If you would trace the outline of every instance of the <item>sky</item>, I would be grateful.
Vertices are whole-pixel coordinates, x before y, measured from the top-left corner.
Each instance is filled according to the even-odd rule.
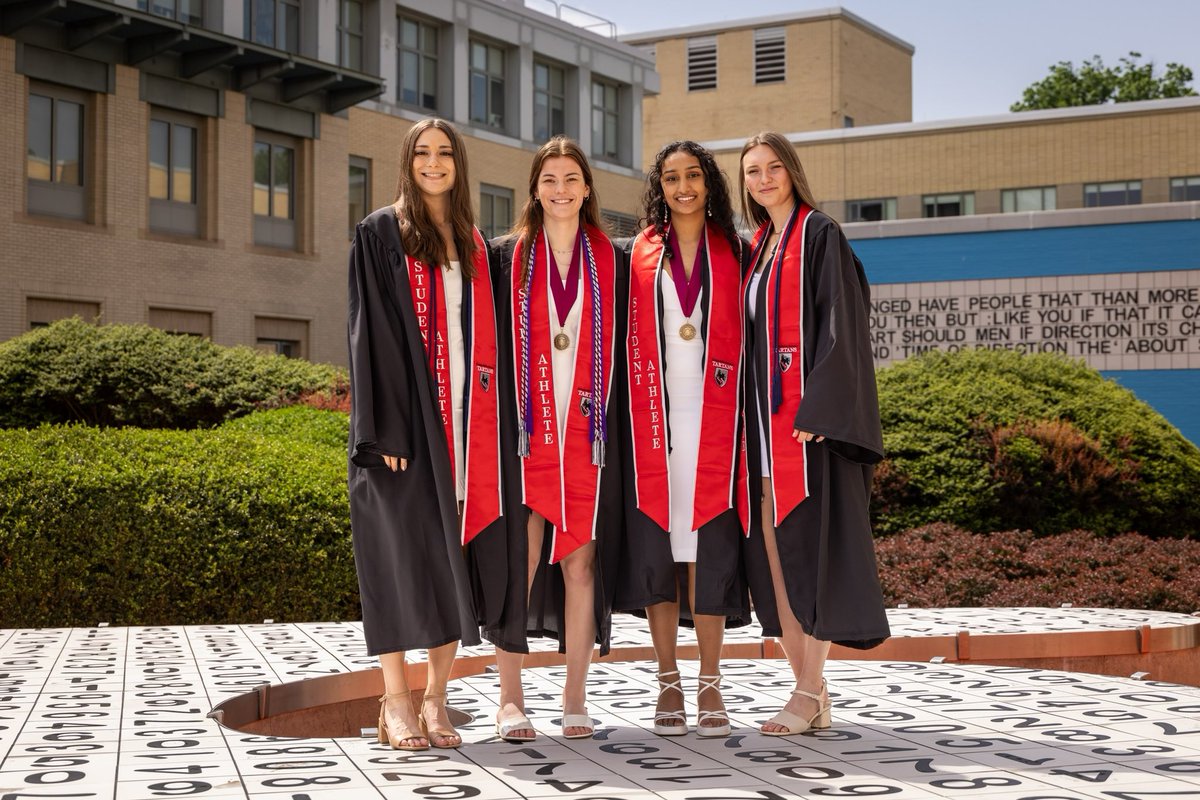
[[[1200,76],[1200,0],[1141,0],[1137,2],[1106,0],[1008,0],[999,3],[982,0],[846,0],[839,5],[914,46],[913,67],[913,121],[924,121],[1008,113],[1009,106],[1020,99],[1024,88],[1048,74],[1050,66],[1060,61],[1079,63],[1098,54],[1106,64],[1116,65],[1131,50],[1142,53],[1142,61],[1154,61],[1157,77],[1169,61],[1185,64]],[[834,7],[840,3],[805,0],[565,0],[561,3],[614,22],[619,34],[680,27]],[[544,11],[545,0],[527,0],[528,7]],[[1200,78],[1191,86],[1200,92]]]

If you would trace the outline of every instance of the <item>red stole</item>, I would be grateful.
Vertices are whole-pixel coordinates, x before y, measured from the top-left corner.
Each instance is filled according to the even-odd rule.
[[[545,234],[541,232],[531,245],[534,261],[527,289],[520,284],[524,266],[515,247],[511,268],[515,380],[518,414],[522,407],[521,386],[529,386],[532,420],[528,456],[521,458],[524,504],[547,519],[555,527],[550,562],[555,563],[594,539],[601,467],[593,463],[592,445],[589,439],[593,355],[595,348],[592,326],[593,290],[586,266],[579,301],[582,305],[569,407],[557,409],[554,388],[552,338],[557,327],[550,324],[548,273],[550,266]],[[605,405],[609,396],[613,371],[615,253],[608,238],[599,230],[585,226],[585,232],[595,258],[602,318],[602,394]],[[522,382],[521,333],[522,301],[527,291],[529,296],[529,380]],[[564,435],[559,437],[559,414],[568,414]]]
[[[806,456],[807,444],[793,439],[794,422],[804,393],[803,306],[804,257],[807,219],[814,209],[799,202],[781,236],[776,258],[764,266],[765,301],[758,310],[766,331],[768,375],[760,376],[760,392],[767,395],[768,425],[764,425],[769,440],[774,514],[774,523],[777,527],[808,495]],[[769,220],[755,234],[752,249],[756,259],[772,226]],[[773,410],[772,388],[777,396],[781,392],[781,403]],[[752,272],[747,275],[744,293]]]
[[[739,395],[743,361],[744,304],[735,288],[741,285],[741,264],[721,230],[709,225],[708,236],[709,289],[704,296],[705,330],[704,379],[699,446],[700,452],[695,480],[691,529],[696,530],[735,505],[735,490],[740,494],[747,484],[746,461],[738,458],[740,409]],[[631,425],[637,508],[668,533],[671,529],[671,503],[666,420],[664,410],[663,339],[659,332],[662,322],[659,316],[659,278],[666,247],[651,227],[637,236],[631,252],[628,328],[626,338],[626,354],[629,367],[629,420]],[[748,503],[736,502],[744,531],[748,531]]]
[[[474,279],[462,281],[465,302],[469,291],[470,312],[467,361],[465,399],[467,418],[463,420],[465,489],[461,536],[464,546],[501,515],[500,458],[497,390],[494,385],[497,359],[496,322],[486,245],[479,231],[475,229]],[[452,487],[456,485],[452,413],[453,409],[448,347],[448,323],[444,295],[430,294],[430,272],[436,270],[406,255],[414,307],[422,337],[429,353],[429,334],[436,329],[435,347],[429,363],[448,448]]]

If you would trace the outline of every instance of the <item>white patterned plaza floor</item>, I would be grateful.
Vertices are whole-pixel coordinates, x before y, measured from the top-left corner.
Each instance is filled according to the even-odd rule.
[[[926,662],[830,661],[826,672],[834,705],[834,728],[787,739],[760,735],[756,727],[781,707],[793,683],[782,660],[730,658],[723,663],[724,695],[735,729],[727,739],[659,738],[650,732],[656,693],[652,663],[618,662],[593,664],[587,696],[598,734],[591,740],[565,740],[558,727],[561,666],[526,671],[528,713],[541,735],[528,746],[500,742],[492,736],[497,680],[490,672],[451,681],[450,703],[475,719],[460,730],[466,743],[460,750],[393,751],[369,738],[273,738],[224,728],[208,715],[216,704],[257,687],[370,668],[357,622],[184,627],[0,630],[0,800],[35,798],[270,798],[274,800],[357,800],[361,798],[525,798],[713,800],[874,797],[1027,800],[1200,798],[1200,687],[1009,666]],[[930,636],[963,631],[1024,633],[1198,625],[1200,619],[1183,615],[1085,609],[891,610],[892,629],[899,636]],[[618,617],[613,646],[646,645],[649,638],[640,619]],[[683,662],[689,714],[694,714],[696,662]],[[727,642],[752,641],[758,630],[730,631]],[[489,653],[485,647],[462,651],[464,656]]]

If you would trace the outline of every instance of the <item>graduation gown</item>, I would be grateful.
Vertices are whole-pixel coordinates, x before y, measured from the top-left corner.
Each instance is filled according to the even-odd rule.
[[[348,480],[353,542],[368,653],[372,655],[438,646],[458,640],[469,646],[480,642],[466,565],[462,555],[456,488],[444,429],[412,299],[406,260],[392,206],[374,211],[356,227],[349,268],[349,335],[351,400]],[[471,354],[469,284],[464,281],[462,321],[468,360]],[[408,458],[408,470],[392,472],[383,461],[383,454]],[[468,369],[465,405],[469,403],[475,384]],[[502,516],[480,533],[504,526]]]
[[[757,311],[753,324],[747,315],[752,367],[747,370],[747,445],[752,507],[750,536],[744,541],[744,560],[754,606],[765,636],[779,636],[781,631],[761,527],[762,473],[760,460],[759,417],[766,421],[790,408],[800,404],[792,416],[764,426],[772,440],[771,481],[780,490],[773,499],[779,555],[791,608],[806,632],[816,638],[859,649],[875,647],[890,635],[879,582],[868,510],[874,466],[884,456],[868,324],[869,289],[862,266],[835,221],[814,210],[789,237],[781,273],[791,290],[775,295],[773,264],[768,263],[758,284]],[[793,428],[826,437],[823,442],[798,443],[789,435]],[[755,236],[756,254],[769,230],[769,222]],[[787,317],[796,330],[799,314],[799,343],[789,337]],[[772,403],[772,380],[783,390]],[[774,327],[776,313],[782,314],[782,327]],[[799,372],[780,380],[789,369]],[[778,342],[767,343],[780,331]]]
[[[749,248],[744,246],[735,254],[720,229],[709,224],[707,266],[702,275],[702,322],[698,331],[706,345],[704,363],[704,401],[729,396],[725,408],[703,408],[698,473],[690,476],[668,475],[666,449],[670,447],[670,399],[665,378],[666,349],[662,327],[663,303],[659,270],[671,270],[663,256],[664,244],[650,228],[623,244],[630,273],[629,325],[634,325],[634,295],[654,297],[650,308],[637,304],[638,332],[627,327],[621,343],[631,381],[654,382],[662,389],[665,435],[661,445],[647,425],[651,411],[631,402],[624,411],[629,415],[624,431],[623,462],[626,530],[615,594],[615,610],[639,613],[647,606],[663,602],[679,601],[681,625],[694,625],[687,599],[687,568],[674,561],[668,525],[671,490],[682,479],[695,481],[695,509],[687,523],[702,522],[697,530],[695,613],[724,616],[728,628],[743,626],[751,621],[749,600],[741,563],[743,528],[737,494],[747,492],[740,442],[739,360],[744,358],[741,330],[742,303],[739,289]],[[713,339],[714,299],[725,316],[725,331],[735,334],[719,344]],[[631,362],[640,351],[652,358],[640,370]],[[637,394],[638,387],[630,384],[628,394]],[[724,276],[714,288],[713,275]],[[714,271],[713,259],[721,260]]]
[[[515,240],[503,238],[491,242],[490,253],[496,297],[499,359],[502,472],[506,513],[504,528],[484,531],[467,546],[467,560],[484,639],[509,652],[528,653],[528,636],[556,638],[560,652],[565,652],[564,606],[565,597],[561,563],[551,563],[554,540],[551,523],[547,525],[531,593],[526,601],[529,506],[524,504],[523,459],[518,456],[518,389],[515,378],[520,355],[514,348],[513,278],[511,272]],[[592,536],[595,543],[595,612],[597,639],[602,656],[609,651],[614,584],[622,532],[621,429],[620,407],[624,396],[624,359],[613,359],[606,407],[608,430],[605,465],[600,474]],[[604,334],[613,337],[624,326],[624,278],[620,255],[614,250],[615,265],[613,287],[602,287],[602,295],[613,299],[613,330]],[[611,242],[604,236],[592,239],[593,249],[612,248]],[[580,326],[587,325],[589,317],[585,312]]]

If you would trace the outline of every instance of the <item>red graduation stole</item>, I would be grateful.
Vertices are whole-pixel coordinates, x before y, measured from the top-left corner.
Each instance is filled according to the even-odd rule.
[[[792,438],[794,422],[804,393],[803,344],[803,290],[806,223],[813,208],[798,202],[781,235],[774,259],[763,268],[766,272],[761,281],[766,284],[765,309],[760,307],[759,314],[765,314],[767,337],[770,394],[767,433],[771,464],[774,523],[777,527],[808,495],[806,457],[807,444]],[[752,263],[756,263],[771,228],[769,219],[755,233],[752,248],[754,254]],[[747,274],[743,292],[748,288],[752,272]]]
[[[493,390],[497,359],[495,314],[486,245],[479,231],[475,229],[474,279],[463,281],[463,293],[470,292],[470,352],[465,354],[468,381],[466,402],[468,418],[463,421],[466,486],[461,535],[465,545],[501,515],[498,406],[497,392]],[[436,285],[437,269],[406,255],[413,303],[433,380],[448,451],[452,485],[456,485],[448,324],[445,302]]]
[[[611,243],[601,231],[587,226],[583,229],[594,257],[597,281],[593,284],[586,262],[580,300],[582,305],[574,372],[568,408],[557,409],[554,388],[551,314],[548,292],[550,261],[545,233],[540,233],[529,248],[534,257],[527,288],[521,285],[523,265],[515,247],[511,266],[514,362],[519,426],[524,426],[522,387],[528,387],[531,413],[527,455],[521,458],[524,504],[554,525],[550,563],[555,563],[593,539],[601,468],[593,453],[592,414],[599,414],[593,394],[595,355],[600,354],[600,406],[606,406],[612,379],[615,257]],[[523,376],[522,352],[523,304],[527,294],[529,303],[528,375]],[[593,312],[598,297],[602,332],[598,343],[593,333]],[[569,414],[560,443],[558,418],[563,413]]]
[[[736,504],[745,531],[749,530],[748,505],[734,498],[748,487],[746,461],[739,458],[740,382],[743,367],[744,307],[736,287],[741,287],[741,264],[722,231],[710,225],[706,236],[709,271],[709,290],[703,299],[706,330],[704,363],[705,369],[699,445],[700,453],[695,479],[692,530],[696,530]],[[625,351],[629,368],[629,414],[632,436],[637,507],[667,533],[671,528],[671,505],[666,420],[664,410],[663,342],[659,312],[659,278],[666,248],[652,226],[637,236],[631,254],[628,326]]]

